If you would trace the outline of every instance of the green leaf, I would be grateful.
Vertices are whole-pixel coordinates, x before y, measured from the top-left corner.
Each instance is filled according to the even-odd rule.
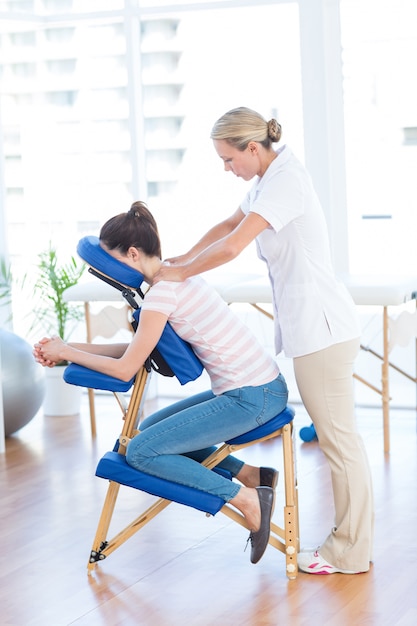
[[[39,254],[38,272],[34,289],[39,301],[34,310],[36,319],[32,327],[42,325],[49,334],[56,334],[66,341],[71,333],[69,329],[71,322],[77,322],[83,319],[83,306],[70,304],[64,300],[64,293],[66,289],[77,284],[82,276],[86,268],[85,263],[78,263],[73,255],[66,263],[60,264],[58,258],[57,252],[49,243],[49,249]]]

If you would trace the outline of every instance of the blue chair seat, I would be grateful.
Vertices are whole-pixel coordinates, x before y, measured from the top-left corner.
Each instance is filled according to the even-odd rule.
[[[283,411],[263,425],[256,428],[226,442],[230,445],[240,445],[260,439],[280,429],[293,420],[295,413],[294,409],[288,405]]]

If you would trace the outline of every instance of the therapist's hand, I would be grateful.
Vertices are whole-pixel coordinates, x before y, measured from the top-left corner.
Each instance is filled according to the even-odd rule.
[[[171,265],[182,265],[189,261],[190,260],[187,254],[183,254],[183,255],[176,256],[171,258],[164,259],[164,264]]]
[[[164,263],[156,274],[153,279],[153,284],[161,281],[183,282],[186,278],[183,266],[179,265],[166,265]]]

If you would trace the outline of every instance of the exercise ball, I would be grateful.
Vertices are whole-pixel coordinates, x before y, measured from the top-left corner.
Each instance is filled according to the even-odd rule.
[[[0,328],[1,374],[5,435],[8,436],[25,426],[37,413],[42,404],[45,392],[44,372],[42,366],[35,361],[32,352],[32,347],[24,340],[15,334]]]

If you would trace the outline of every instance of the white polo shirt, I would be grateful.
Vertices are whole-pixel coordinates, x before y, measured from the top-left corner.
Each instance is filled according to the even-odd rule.
[[[292,358],[305,355],[325,348],[331,345],[359,337],[361,333],[355,305],[346,287],[336,279],[332,264],[325,217],[308,172],[286,145],[277,150],[277,158],[272,162],[262,178],[258,178],[242,202],[241,209],[246,214],[250,211],[261,215],[271,225],[257,237],[258,256],[266,262],[273,292],[276,354],[284,350],[285,355]]]

